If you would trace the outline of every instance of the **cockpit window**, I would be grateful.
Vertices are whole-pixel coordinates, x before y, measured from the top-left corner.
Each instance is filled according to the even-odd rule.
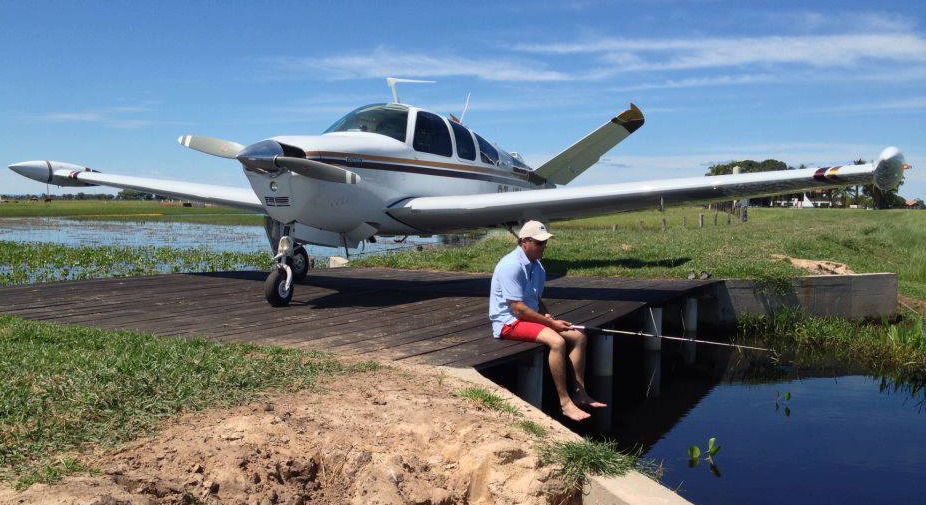
[[[475,160],[475,146],[469,131],[464,127],[453,121],[450,121],[450,123],[456,142],[458,156],[462,159]]]
[[[373,104],[356,109],[344,116],[323,133],[359,131],[382,134],[404,143],[406,139],[406,133],[408,117],[408,109],[402,105],[390,104]]]
[[[480,150],[480,155],[482,162],[493,165],[497,164],[499,158],[498,151],[487,141],[477,134],[475,134]]]
[[[413,145],[415,150],[448,157],[452,155],[452,147],[450,134],[443,119],[432,113],[422,111],[418,111],[417,115]]]

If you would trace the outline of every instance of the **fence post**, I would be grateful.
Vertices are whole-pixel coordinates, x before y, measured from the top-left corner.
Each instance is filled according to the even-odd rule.
[[[666,232],[668,228],[667,223],[667,221],[664,217],[662,220],[662,229],[665,233]]]
[[[698,218],[699,224],[699,228],[704,228],[704,215],[703,213],[699,213],[699,220]]]
[[[713,222],[714,226],[717,226],[718,220],[718,216],[719,212],[715,210]]]
[[[644,222],[642,219],[639,223],[639,227],[640,231],[643,231],[644,229]]]

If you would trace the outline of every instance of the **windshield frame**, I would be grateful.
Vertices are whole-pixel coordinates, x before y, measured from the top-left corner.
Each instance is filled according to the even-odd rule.
[[[359,107],[341,117],[322,133],[324,134],[339,132],[362,132],[380,134],[406,144],[410,108],[404,104],[388,103],[377,103]]]

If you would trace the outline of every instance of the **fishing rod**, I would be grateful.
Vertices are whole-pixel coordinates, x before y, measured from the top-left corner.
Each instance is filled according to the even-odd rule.
[[[689,338],[650,334],[642,331],[637,332],[617,330],[606,329],[598,327],[573,325],[569,329],[583,330],[591,332],[596,332],[622,335],[641,336],[695,343],[742,349],[754,350],[766,352],[775,352],[769,349],[751,346],[733,344]]]

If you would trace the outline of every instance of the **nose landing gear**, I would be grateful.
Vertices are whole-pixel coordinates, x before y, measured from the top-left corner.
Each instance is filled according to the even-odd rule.
[[[278,250],[278,254],[273,258],[276,262],[276,266],[267,277],[264,288],[266,299],[271,306],[280,307],[289,305],[293,295],[293,281],[301,281],[305,279],[310,265],[308,254],[302,246],[296,246],[292,238],[288,235],[280,238]]]

